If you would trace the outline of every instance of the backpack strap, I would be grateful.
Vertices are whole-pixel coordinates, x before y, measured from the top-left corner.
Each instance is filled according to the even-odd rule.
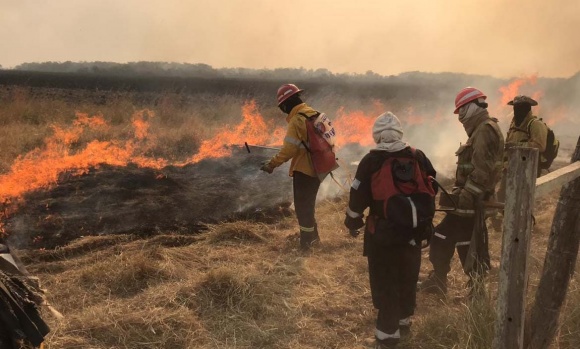
[[[532,118],[528,123],[526,130],[526,132],[528,136],[529,139],[531,136],[531,127],[533,123],[533,122],[537,120],[537,118]]]
[[[312,118],[316,117],[320,115],[320,112],[316,111],[315,115],[309,116],[304,113],[300,112],[298,114],[304,117],[305,117],[306,120],[310,120]],[[308,153],[311,153],[311,149],[305,141],[301,141],[301,144],[304,146]]]
[[[313,117],[318,117],[321,113],[319,111],[315,111],[315,114],[311,116],[306,115],[306,114],[301,112],[297,114],[304,116],[306,119],[315,118]]]
[[[468,142],[473,139],[476,133],[481,130],[484,129],[485,125],[489,125],[494,131],[500,140],[503,136],[501,132],[501,131],[497,125],[497,119],[493,118],[488,118],[488,119],[482,122],[473,132],[469,138]],[[516,127],[509,128],[511,129],[515,129],[526,132],[525,131]]]

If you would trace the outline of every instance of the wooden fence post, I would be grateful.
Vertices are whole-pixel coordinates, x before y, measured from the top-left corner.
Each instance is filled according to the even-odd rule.
[[[580,243],[580,178],[577,178],[562,187],[553,220],[550,233],[543,271],[536,294],[535,301],[532,307],[525,331],[526,348],[541,349],[548,348],[553,340],[557,328],[561,308],[565,299],[570,279],[574,271]],[[580,161],[580,136],[575,151],[572,157],[572,162]]]
[[[523,349],[523,341],[525,310],[525,295],[528,278],[527,262],[529,253],[532,225],[532,216],[534,204],[534,194],[538,162],[538,150],[533,148],[515,147],[508,150],[508,165],[506,177],[506,195],[504,215],[504,231],[502,245],[501,263],[499,273],[499,281],[497,307],[497,313],[498,317],[495,326],[494,349]]]

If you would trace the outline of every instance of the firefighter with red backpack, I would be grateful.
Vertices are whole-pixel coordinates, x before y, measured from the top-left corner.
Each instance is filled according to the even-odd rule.
[[[487,242],[487,230],[484,219],[495,212],[485,208],[485,202],[494,198],[495,188],[501,177],[503,164],[504,139],[497,119],[491,118],[487,110],[486,95],[476,88],[468,87],[460,91],[455,100],[455,111],[469,138],[466,143],[460,146],[456,153],[457,161],[456,178],[451,196],[441,195],[440,206],[457,207],[448,213],[437,227],[430,245],[429,256],[433,269],[428,278],[419,285],[419,289],[431,293],[443,295],[447,292],[447,275],[450,270],[450,264],[456,248],[465,273],[470,277],[468,284],[471,294],[482,289],[480,287],[482,278],[490,267],[489,248]]]
[[[413,148],[402,141],[403,131],[399,120],[391,111],[377,117],[373,127],[373,137],[377,145],[361,160],[351,187],[349,203],[344,224],[354,236],[358,235],[357,230],[365,225],[363,255],[367,257],[373,306],[378,310],[375,333],[377,348],[389,348],[397,345],[402,335],[408,334],[416,303],[416,288],[421,260],[421,245],[424,240],[428,240],[432,231],[432,221],[435,210],[434,198],[437,190],[432,181],[436,173],[431,163],[422,151]],[[366,208],[370,208],[365,224],[363,214]]]
[[[260,169],[270,174],[276,168],[291,159],[289,174],[293,179],[294,206],[299,225],[300,246],[302,250],[309,250],[312,244],[319,242],[320,238],[315,217],[315,206],[316,198],[321,182],[329,172],[338,167],[332,147],[334,136],[334,129],[327,117],[309,106],[303,102],[300,95],[304,91],[293,84],[284,84],[278,90],[277,95],[278,107],[287,115],[286,119],[288,126],[282,147],[279,152],[263,164]]]

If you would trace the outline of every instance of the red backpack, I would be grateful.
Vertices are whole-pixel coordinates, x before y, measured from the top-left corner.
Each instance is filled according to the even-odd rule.
[[[311,157],[314,169],[320,181],[323,181],[328,174],[339,167],[333,148],[333,143],[335,135],[335,131],[326,115],[317,112],[314,116],[309,117],[303,113],[300,113],[306,120],[308,143],[306,147]]]
[[[371,182],[372,199],[383,203],[383,209],[380,215],[376,216],[372,219],[367,220],[367,229],[372,233],[378,233],[388,235],[383,238],[387,242],[406,243],[414,239],[416,243],[429,238],[429,232],[432,227],[432,222],[435,211],[435,192],[431,180],[417,160],[415,148],[411,148],[409,155],[402,155],[387,158],[383,163],[380,169],[372,175]]]

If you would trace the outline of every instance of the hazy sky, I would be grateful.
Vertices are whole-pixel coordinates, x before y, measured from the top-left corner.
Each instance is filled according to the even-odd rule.
[[[24,62],[53,61],[169,61],[208,64],[215,67],[276,68],[283,67],[326,68],[334,72],[365,72],[369,70],[386,75],[416,70],[437,72],[446,71],[485,74],[504,77],[534,74],[566,77],[580,71],[580,0],[401,0],[397,1],[381,0],[188,0],[0,0],[0,66],[11,67]]]

